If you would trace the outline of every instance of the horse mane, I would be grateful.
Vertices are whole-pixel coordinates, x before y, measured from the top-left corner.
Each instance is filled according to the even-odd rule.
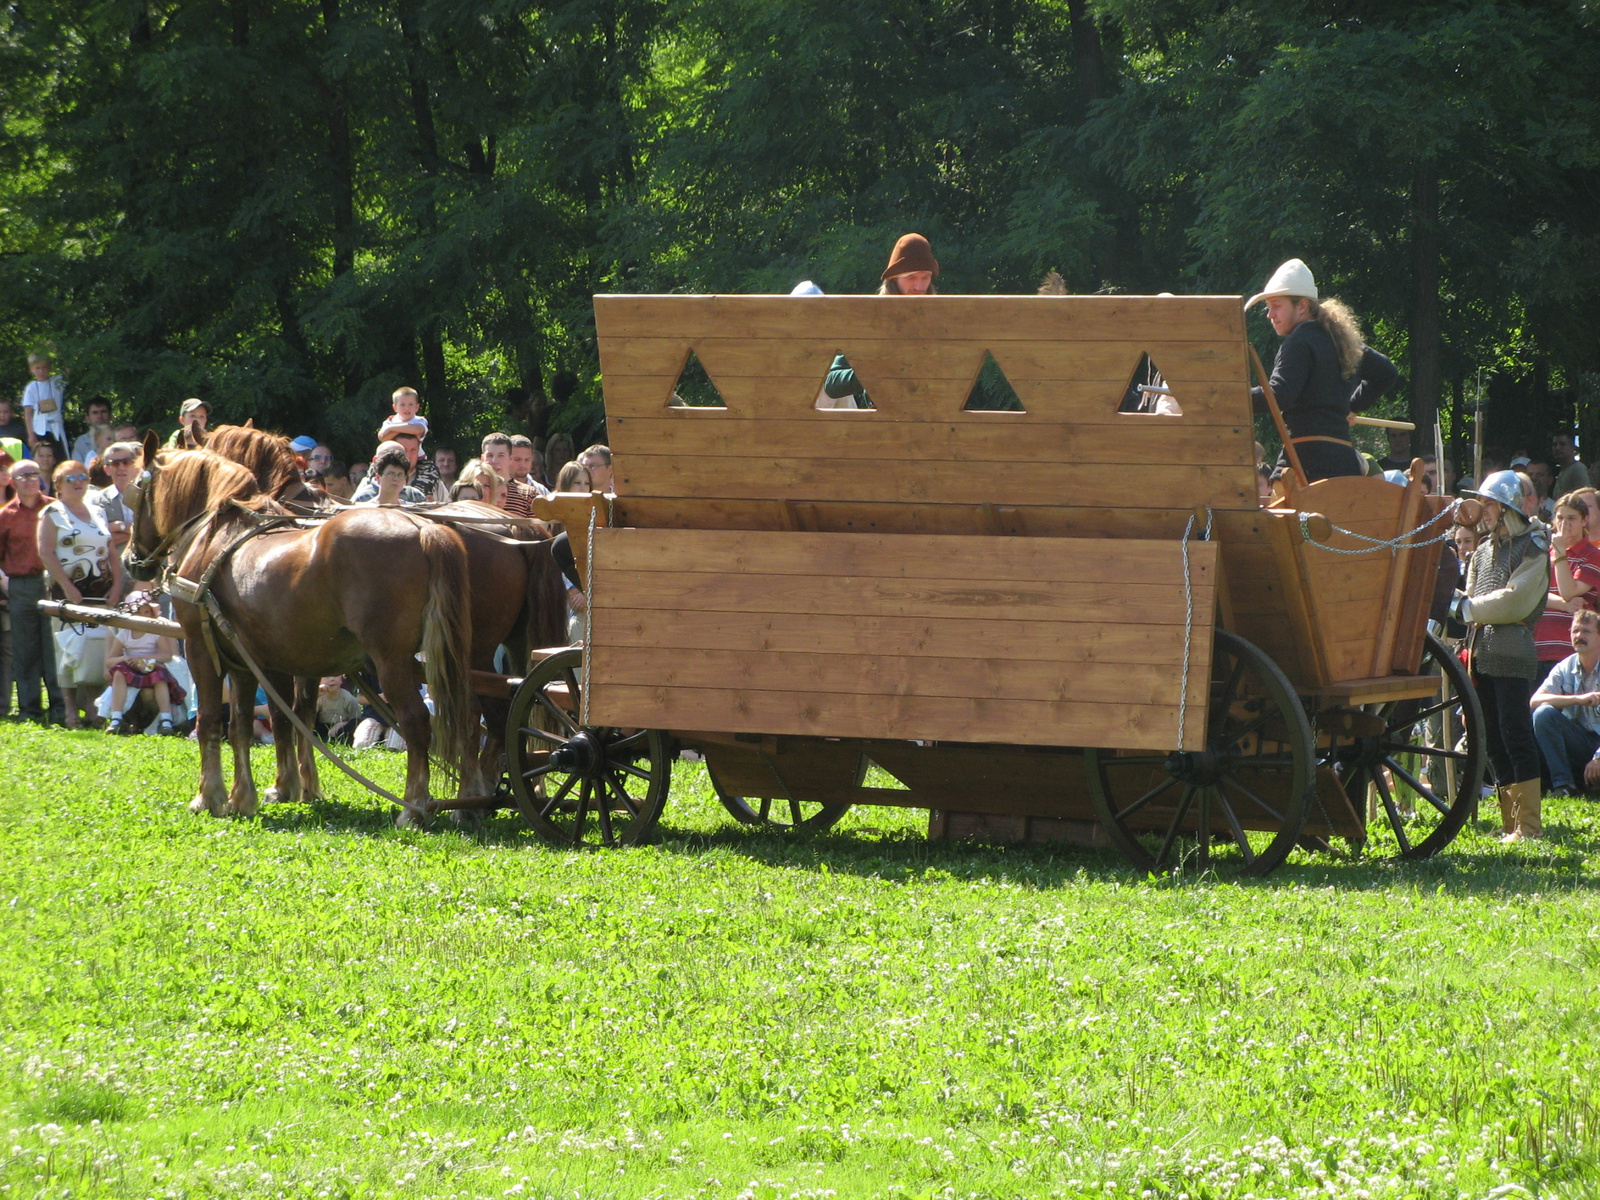
[[[302,490],[301,471],[297,457],[287,438],[249,426],[221,425],[208,433],[205,449],[246,467],[255,478],[258,490],[278,500],[286,499]]]
[[[151,498],[156,526],[162,530],[170,530],[201,511],[217,511],[234,502],[254,511],[284,511],[269,496],[261,492],[250,469],[208,450],[164,451],[157,459],[162,485]]]

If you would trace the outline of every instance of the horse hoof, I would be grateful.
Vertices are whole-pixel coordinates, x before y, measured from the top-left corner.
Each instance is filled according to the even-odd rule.
[[[426,829],[426,821],[423,815],[416,810],[405,808],[394,818],[397,829]]]
[[[210,811],[210,805],[204,796],[197,795],[190,803],[188,807],[191,814],[200,815]]]
[[[466,809],[455,809],[449,811],[449,820],[459,830],[470,832],[474,832],[480,829],[484,822],[483,814],[479,811]]]

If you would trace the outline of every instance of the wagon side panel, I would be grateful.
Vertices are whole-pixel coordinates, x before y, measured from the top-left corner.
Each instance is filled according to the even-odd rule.
[[[590,674],[591,719],[601,724],[744,733],[1153,749],[1202,745],[1214,607],[1216,546],[1192,543],[1187,593],[1180,545],[1170,542],[737,531],[601,529],[596,534]],[[1182,737],[1177,729],[1187,628],[1189,668]]]

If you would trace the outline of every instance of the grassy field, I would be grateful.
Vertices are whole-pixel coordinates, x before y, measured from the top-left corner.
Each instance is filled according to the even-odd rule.
[[[1109,852],[929,846],[922,814],[858,808],[832,835],[797,844],[737,828],[711,798],[699,768],[681,763],[659,845],[585,856],[544,849],[508,814],[475,839],[453,832],[403,833],[341,777],[318,807],[270,806],[252,823],[190,817],[196,758],[189,743],[0,727],[0,1132],[0,1196],[175,1197],[1379,1197],[1600,1196],[1600,900],[1600,808],[1580,801],[1549,804],[1547,844],[1500,848],[1480,825],[1440,858],[1414,867],[1297,857],[1270,879],[1242,884],[1141,880]],[[362,760],[398,781],[398,755]]]

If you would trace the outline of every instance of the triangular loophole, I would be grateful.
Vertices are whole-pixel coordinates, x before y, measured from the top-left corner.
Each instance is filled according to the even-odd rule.
[[[1182,409],[1149,353],[1142,353],[1122,397],[1117,412],[1181,416]]]
[[[1018,395],[994,358],[992,352],[986,351],[983,361],[962,411],[1026,411]]]
[[[857,374],[845,355],[840,352],[835,355],[819,386],[814,405],[818,410],[866,410],[875,408],[862,380]]]
[[[861,757],[858,772],[860,787],[907,791],[911,790],[908,786],[891,772],[863,753]]]
[[[687,355],[668,402],[668,407],[727,408],[726,403],[691,347]]]

